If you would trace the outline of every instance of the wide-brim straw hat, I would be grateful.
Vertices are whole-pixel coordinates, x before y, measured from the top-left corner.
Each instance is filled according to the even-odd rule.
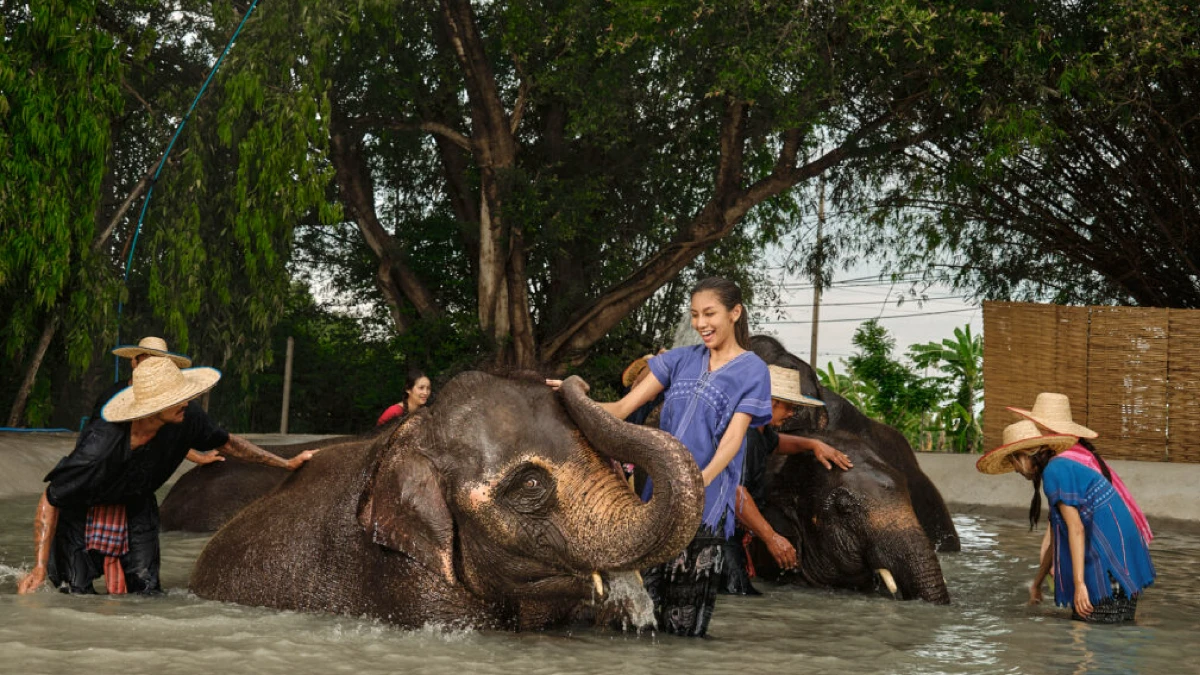
[[[649,357],[643,356],[630,363],[622,373],[622,383],[624,387],[631,387],[642,379],[644,375],[648,370],[648,361]]]
[[[807,396],[801,393],[800,375],[797,370],[771,364],[768,368],[770,373],[771,387],[771,397],[797,405],[808,406],[825,406],[824,402],[819,399]]]
[[[192,360],[187,356],[169,351],[165,340],[152,336],[148,336],[139,341],[138,345],[120,345],[112,350],[112,354],[119,357],[132,359],[137,356],[145,355],[169,358],[180,368],[189,368],[192,364]]]
[[[1071,435],[1080,438],[1092,439],[1098,436],[1097,432],[1073,422],[1069,400],[1067,396],[1059,393],[1041,393],[1037,396],[1033,408],[1029,410],[1012,407],[1006,407],[1011,411],[1034,422],[1038,425],[1054,433]]]
[[[102,408],[102,417],[109,422],[123,422],[147,417],[189,400],[211,389],[221,379],[221,373],[214,368],[200,367],[180,370],[171,359],[163,357],[150,357],[134,370],[132,384],[114,395]]]
[[[1043,446],[1050,447],[1054,452],[1059,453],[1073,446],[1077,441],[1077,437],[1064,434],[1044,434],[1032,421],[1022,420],[1006,426],[1003,432],[1003,444],[984,454],[977,462],[977,470],[986,474],[1003,474],[1014,470],[1013,465],[1006,460],[1015,453]]]

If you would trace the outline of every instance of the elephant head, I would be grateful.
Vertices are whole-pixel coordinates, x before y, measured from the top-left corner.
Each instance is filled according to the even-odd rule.
[[[687,450],[668,434],[616,420],[586,396],[587,386],[578,376],[567,379],[557,394],[539,379],[522,380],[469,371],[449,382],[434,405],[417,411],[376,447],[356,516],[376,544],[406,554],[450,584],[462,584],[476,597],[532,603],[603,592],[608,575],[641,569],[669,559],[683,549],[698,527],[705,494],[699,471]],[[649,503],[643,503],[613,471],[607,458],[639,464],[654,478],[655,491]]]
[[[949,596],[935,550],[913,511],[904,474],[881,460],[861,438],[842,431],[818,436],[851,456],[855,466],[850,472],[827,471],[808,455],[791,456],[776,475],[770,500],[785,516],[784,535],[799,539],[800,569],[806,580],[814,585],[847,587],[869,590],[879,582],[904,599],[920,599],[937,604],[949,603]]]

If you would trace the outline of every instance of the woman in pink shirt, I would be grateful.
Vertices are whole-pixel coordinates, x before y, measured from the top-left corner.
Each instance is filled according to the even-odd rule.
[[[415,369],[410,369],[405,382],[405,391],[406,395],[404,401],[395,404],[387,408],[376,422],[378,427],[410,413],[426,404],[431,393],[431,381],[422,371]]]

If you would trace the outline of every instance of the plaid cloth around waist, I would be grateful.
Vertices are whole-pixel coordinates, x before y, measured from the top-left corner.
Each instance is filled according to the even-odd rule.
[[[89,508],[85,533],[85,549],[90,550],[96,550],[107,556],[121,556],[129,551],[126,509],[124,505],[97,505]]]

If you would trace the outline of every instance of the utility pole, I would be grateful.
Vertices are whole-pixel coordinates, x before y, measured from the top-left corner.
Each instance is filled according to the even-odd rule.
[[[280,434],[285,436],[288,432],[288,424],[290,400],[290,395],[293,366],[294,346],[294,338],[289,336],[287,340],[285,363],[284,383],[282,399],[282,406],[280,426]]]
[[[825,215],[825,188],[823,176],[819,180],[819,191],[818,214],[816,233],[816,250],[815,255],[817,263],[813,277],[814,293],[812,315],[811,353],[810,365],[815,369],[819,368],[818,361],[818,343],[819,313],[822,287],[821,283],[823,263],[823,245],[822,238]]]

